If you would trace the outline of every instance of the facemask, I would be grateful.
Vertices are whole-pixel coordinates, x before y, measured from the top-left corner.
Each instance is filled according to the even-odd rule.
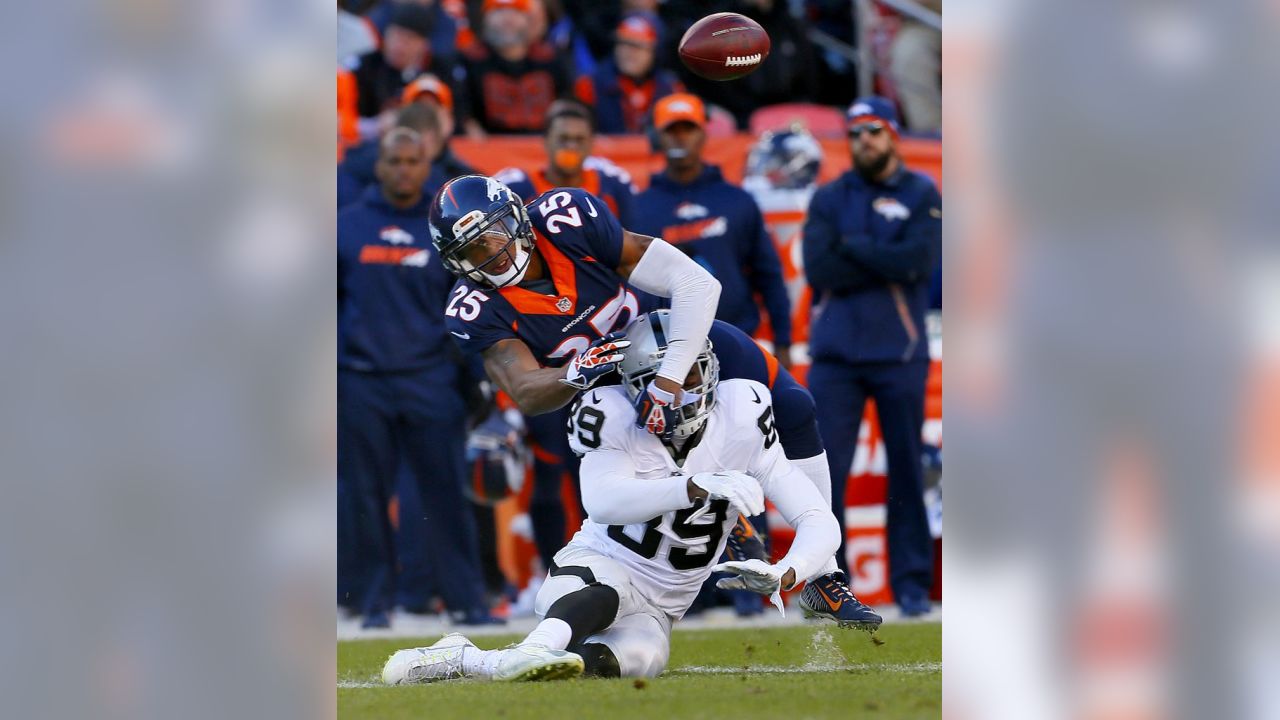
[[[498,275],[480,271],[495,287],[503,287],[516,285],[522,280],[529,266],[529,253],[517,242],[515,249],[512,266],[502,273]]]

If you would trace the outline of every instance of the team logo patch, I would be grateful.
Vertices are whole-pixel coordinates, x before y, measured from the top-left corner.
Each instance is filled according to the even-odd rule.
[[[872,206],[875,211],[883,216],[889,221],[898,220],[907,220],[910,216],[910,210],[895,198],[881,197],[873,201]]]
[[[690,220],[705,217],[709,214],[708,209],[702,205],[690,202],[684,202],[677,206],[675,213],[676,217],[682,220]]]
[[[572,303],[568,297],[561,297],[556,303],[556,308],[560,311],[566,313],[571,311],[572,307]]]
[[[426,267],[430,255],[426,249],[416,251],[412,255],[408,255],[401,259],[399,264],[403,266],[416,267]]]
[[[401,228],[393,225],[382,228],[379,236],[382,241],[394,244],[412,244],[414,240],[413,236]]]

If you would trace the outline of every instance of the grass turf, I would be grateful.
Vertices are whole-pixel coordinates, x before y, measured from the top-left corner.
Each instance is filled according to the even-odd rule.
[[[938,718],[941,714],[941,625],[935,624],[885,625],[877,634],[885,643],[876,647],[865,633],[816,624],[797,627],[674,631],[669,670],[655,679],[581,679],[557,682],[505,684],[465,681],[387,688],[378,683],[383,661],[396,649],[430,644],[435,638],[339,642],[338,647],[338,716],[345,719],[446,718],[643,718],[647,720],[679,718],[724,718],[744,715],[783,718]],[[520,638],[512,636],[475,639],[481,648],[501,647]]]

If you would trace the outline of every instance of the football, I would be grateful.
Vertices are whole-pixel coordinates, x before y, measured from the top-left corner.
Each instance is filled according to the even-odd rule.
[[[740,14],[725,12],[706,16],[691,26],[681,39],[678,49],[681,60],[690,71],[706,79],[720,81],[736,79],[749,74],[758,68],[768,56],[771,46],[769,35],[758,23]]]

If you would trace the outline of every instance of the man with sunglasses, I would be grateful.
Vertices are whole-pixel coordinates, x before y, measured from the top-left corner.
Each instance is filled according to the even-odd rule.
[[[898,120],[889,100],[870,95],[854,101],[846,115],[853,168],[814,194],[804,229],[804,267],[814,298],[810,351],[813,359],[808,379],[815,401],[823,444],[828,450],[836,518],[843,524],[843,500],[867,397],[874,398],[887,453],[888,481],[886,526],[891,590],[905,617],[927,614],[933,574],[932,543],[924,504],[921,433],[929,352],[924,326],[931,275],[941,258],[941,198],[932,180],[906,168],[897,152]]]

